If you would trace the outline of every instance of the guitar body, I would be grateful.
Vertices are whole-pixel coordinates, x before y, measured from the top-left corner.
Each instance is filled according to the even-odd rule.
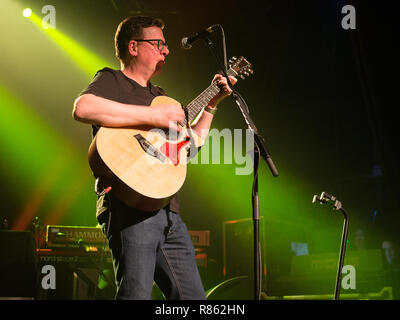
[[[128,206],[144,211],[155,211],[167,205],[172,197],[182,187],[186,177],[188,154],[189,148],[198,147],[204,143],[202,139],[187,127],[183,127],[179,135],[174,132],[166,136],[164,130],[144,127],[117,128],[101,127],[90,145],[88,154],[89,164],[95,176],[100,178],[103,187],[111,186],[113,194]],[[154,98],[150,107],[160,104],[174,104],[181,105],[176,100],[163,96]]]

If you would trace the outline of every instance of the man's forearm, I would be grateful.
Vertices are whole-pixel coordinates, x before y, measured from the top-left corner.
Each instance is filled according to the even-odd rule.
[[[77,99],[74,104],[73,115],[74,119],[85,123],[113,127],[119,127],[141,125],[149,124],[149,109],[145,106],[139,106],[124,104],[110,100],[90,94],[85,94]]]

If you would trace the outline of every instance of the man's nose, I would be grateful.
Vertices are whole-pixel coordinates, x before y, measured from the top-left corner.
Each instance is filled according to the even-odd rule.
[[[170,52],[167,46],[164,46],[163,51],[162,49],[161,54],[164,54],[162,55],[167,56],[169,53]]]

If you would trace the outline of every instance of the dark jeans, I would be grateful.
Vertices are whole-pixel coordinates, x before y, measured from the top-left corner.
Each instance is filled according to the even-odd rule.
[[[167,300],[174,299],[201,300],[206,299],[204,290],[195,260],[195,251],[186,226],[181,219],[180,215],[165,208],[153,213],[137,212],[112,199],[111,218],[111,225],[109,237],[109,244],[112,252],[117,286],[117,292],[116,299],[151,299],[153,284],[153,279]],[[107,202],[100,198],[98,202],[98,209],[107,207],[107,213],[109,212]],[[105,228],[107,223],[99,219]]]

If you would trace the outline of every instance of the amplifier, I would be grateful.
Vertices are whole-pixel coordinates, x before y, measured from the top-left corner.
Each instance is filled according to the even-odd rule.
[[[189,233],[194,246],[197,247],[209,247],[210,245],[210,231],[208,230],[189,230]]]
[[[46,235],[46,243],[49,248],[56,247],[79,247],[79,242],[83,241],[82,244],[86,246],[100,246],[104,245],[105,241],[105,236],[102,231],[99,227],[68,226],[52,225],[48,225]]]

